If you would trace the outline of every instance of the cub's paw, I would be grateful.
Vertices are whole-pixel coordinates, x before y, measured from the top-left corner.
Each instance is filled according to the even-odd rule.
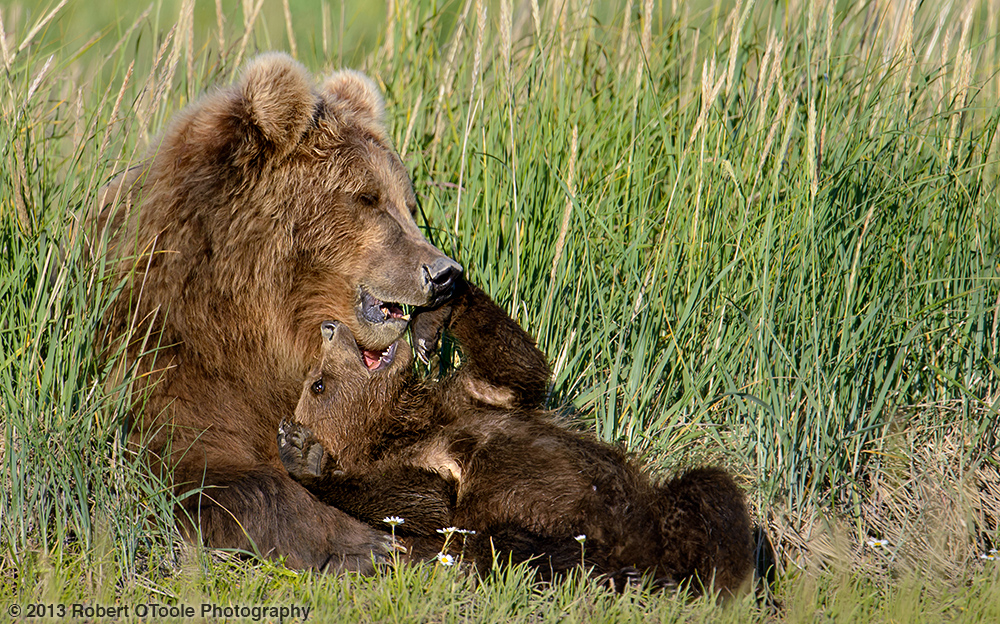
[[[440,341],[444,327],[449,323],[453,308],[449,304],[434,309],[426,308],[418,308],[414,313],[410,325],[415,354],[424,364],[428,364],[437,353]]]
[[[321,477],[325,469],[333,468],[330,464],[332,460],[326,452],[320,441],[316,439],[312,431],[303,425],[283,419],[279,425],[277,440],[279,454],[286,469],[293,478],[301,482],[306,482]]]

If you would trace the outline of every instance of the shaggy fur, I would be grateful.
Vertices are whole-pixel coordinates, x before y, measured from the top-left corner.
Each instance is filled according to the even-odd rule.
[[[412,217],[416,202],[407,173],[387,138],[380,92],[366,76],[352,71],[336,72],[317,87],[300,64],[281,54],[266,54],[251,62],[236,84],[216,90],[179,112],[160,138],[147,161],[111,182],[102,192],[95,230],[108,238],[108,255],[125,285],[106,319],[107,353],[136,378],[131,437],[183,497],[180,518],[188,534],[212,546],[254,550],[266,556],[283,556],[291,567],[371,569],[373,554],[384,555],[389,543],[384,534],[319,501],[289,477],[278,456],[273,434],[281,418],[293,413],[305,374],[320,356],[314,330],[325,319],[336,319],[348,326],[373,361],[406,330],[401,304],[436,305],[447,299],[462,268],[424,240]]]
[[[629,579],[648,574],[656,584],[691,583],[695,592],[708,583],[728,594],[742,586],[752,566],[750,523],[741,491],[724,471],[716,468],[699,468],[658,486],[619,449],[585,434],[569,430],[540,408],[550,373],[546,361],[529,336],[479,289],[471,285],[448,306],[414,316],[414,339],[425,349],[436,343],[436,334],[451,312],[449,330],[462,345],[465,363],[458,371],[437,384],[416,382],[412,373],[410,349],[401,339],[375,368],[366,366],[348,326],[333,322],[323,323],[323,360],[308,374],[293,422],[281,424],[278,446],[287,469],[319,498],[375,525],[391,514],[405,518],[396,533],[422,539],[449,525],[476,531],[464,553],[489,570],[494,552],[513,561],[533,560],[543,577],[581,563],[581,547],[574,536],[585,534],[585,560],[619,587]]]

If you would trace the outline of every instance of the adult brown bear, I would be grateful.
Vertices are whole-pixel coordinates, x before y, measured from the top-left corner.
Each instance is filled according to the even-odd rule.
[[[444,324],[463,349],[463,365],[437,384],[417,381],[412,370],[411,350],[403,338],[392,345],[376,367],[367,366],[347,325],[329,320],[321,325],[323,356],[305,379],[294,422],[282,424],[278,431],[279,452],[288,471],[320,498],[374,525],[392,514],[405,519],[395,530],[419,549],[442,528],[455,526],[476,531],[465,543],[465,556],[487,571],[496,557],[534,563],[543,578],[579,564],[585,551],[585,561],[619,588],[634,577],[647,576],[657,585],[687,583],[695,593],[710,584],[725,595],[733,595],[746,582],[752,567],[751,526],[741,490],[721,468],[698,468],[658,484],[618,448],[568,428],[541,408],[550,373],[546,361],[529,336],[476,286],[460,284],[455,299],[437,310],[417,313],[411,325],[416,343],[428,349]],[[585,534],[585,550],[575,539]]]
[[[416,203],[409,178],[386,133],[381,94],[363,74],[342,70],[316,86],[300,64],[281,54],[266,54],[249,63],[238,83],[212,92],[179,113],[156,143],[148,160],[114,180],[102,191],[97,229],[108,234],[108,255],[124,285],[105,321],[108,348],[136,380],[131,438],[149,454],[152,465],[169,477],[182,503],[181,524],[189,536],[212,546],[254,550],[266,556],[283,556],[291,567],[366,569],[390,546],[384,534],[320,502],[289,477],[278,456],[274,433],[280,420],[294,411],[305,375],[320,354],[315,330],[324,319],[336,319],[350,327],[371,366],[407,328],[403,305],[435,306],[447,299],[462,268],[426,241],[412,219]]]

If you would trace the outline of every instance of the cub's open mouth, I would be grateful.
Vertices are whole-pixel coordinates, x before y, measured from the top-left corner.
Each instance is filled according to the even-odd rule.
[[[365,365],[369,371],[378,371],[388,366],[394,360],[398,342],[393,342],[390,346],[385,349],[380,351],[366,350],[359,346],[359,350]]]

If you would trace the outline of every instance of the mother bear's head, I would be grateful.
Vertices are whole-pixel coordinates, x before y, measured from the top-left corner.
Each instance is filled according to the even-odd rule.
[[[463,268],[426,241],[414,221],[416,201],[407,172],[391,145],[384,124],[382,98],[376,86],[363,74],[340,70],[317,86],[300,64],[283,54],[264,54],[249,64],[236,84],[213,91],[178,114],[159,139],[150,159],[106,186],[100,199],[103,210],[99,225],[111,231],[110,244],[127,288],[117,300],[111,314],[121,333],[145,319],[161,333],[160,344],[185,344],[183,351],[209,369],[233,363],[233,358],[249,359],[278,377],[301,377],[318,354],[316,330],[325,318],[347,323],[371,365],[407,328],[406,306],[433,306],[447,299]]]

